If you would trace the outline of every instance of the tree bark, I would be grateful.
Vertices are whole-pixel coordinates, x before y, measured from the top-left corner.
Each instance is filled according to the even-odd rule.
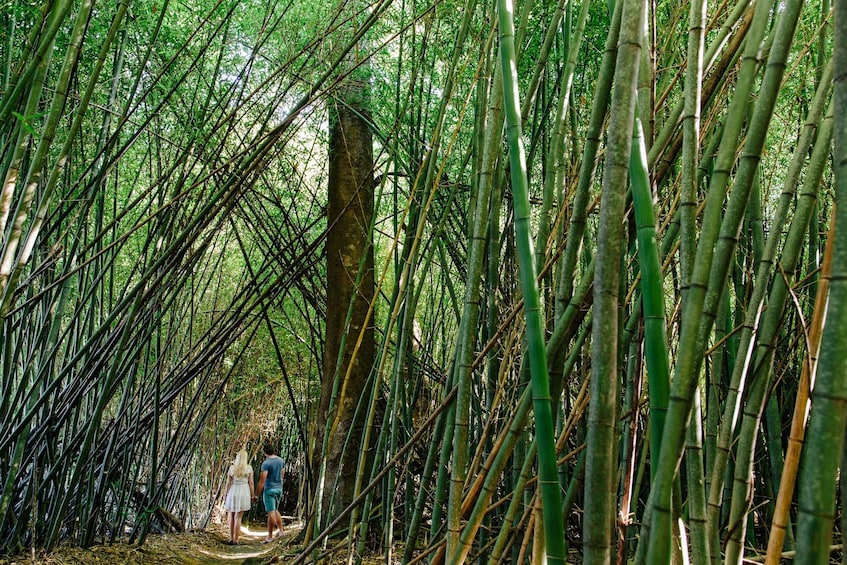
[[[373,248],[371,238],[374,201],[373,158],[373,144],[367,118],[369,102],[364,70],[360,68],[346,80],[337,97],[331,101],[329,112],[329,166],[328,199],[326,344],[320,406],[317,422],[319,428],[325,425],[324,476],[321,490],[323,523],[327,523],[336,509],[344,508],[352,499],[365,414],[363,410],[356,413],[357,404],[362,395],[374,358],[374,337],[369,315],[369,307],[374,295]]]

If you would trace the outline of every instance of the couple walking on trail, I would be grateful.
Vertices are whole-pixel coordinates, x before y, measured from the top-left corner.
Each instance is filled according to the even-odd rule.
[[[250,509],[253,501],[261,494],[267,515],[267,536],[261,543],[271,542],[274,538],[274,527],[278,527],[281,533],[283,527],[279,507],[282,495],[282,482],[284,475],[284,461],[275,452],[273,445],[267,442],[263,448],[265,458],[261,466],[261,472],[258,484],[254,491],[253,470],[249,463],[246,450],[239,451],[227,474],[225,508],[229,514],[229,544],[238,544],[243,512]]]

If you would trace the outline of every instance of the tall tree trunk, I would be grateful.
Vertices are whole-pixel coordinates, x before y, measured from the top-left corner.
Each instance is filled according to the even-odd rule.
[[[324,469],[320,492],[322,522],[326,524],[336,509],[344,508],[352,499],[365,410],[356,411],[361,397],[374,360],[374,344],[373,329],[370,325],[369,309],[374,293],[374,264],[371,232],[374,203],[373,148],[371,133],[368,124],[369,100],[367,67],[360,67],[345,80],[329,107],[329,167],[328,198],[326,342],[324,356],[324,374],[317,422],[320,427],[324,422]]]

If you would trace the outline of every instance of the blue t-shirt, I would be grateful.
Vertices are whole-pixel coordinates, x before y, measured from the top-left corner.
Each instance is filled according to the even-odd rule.
[[[282,489],[282,482],[281,477],[284,465],[283,460],[277,456],[271,456],[264,461],[261,466],[262,472],[267,471],[264,487],[266,489]]]

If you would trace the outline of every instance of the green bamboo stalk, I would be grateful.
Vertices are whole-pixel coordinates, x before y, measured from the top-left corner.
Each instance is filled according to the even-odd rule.
[[[540,211],[538,229],[535,239],[535,250],[534,261],[540,270],[545,265],[548,254],[548,239],[550,234],[553,203],[557,188],[556,182],[561,170],[561,161],[563,157],[563,142],[566,119],[568,93],[560,91],[558,97],[556,113],[548,151],[545,157],[548,163],[544,174],[542,190],[542,205]],[[547,292],[545,288],[549,284],[546,276],[542,281],[541,295],[545,296]]]
[[[709,563],[710,559],[708,531],[707,525],[708,515],[708,507],[706,501],[702,441],[702,411],[699,387],[693,401],[693,405],[691,423],[689,427],[686,449],[686,471],[688,498],[688,519],[690,531],[690,541],[692,562],[701,563]]]
[[[597,270],[594,290],[592,372],[586,455],[586,501],[583,534],[585,563],[609,563],[613,544],[611,537],[614,521],[616,470],[614,455],[617,420],[619,361],[619,287],[624,238],[621,221],[625,211],[627,176],[631,153],[637,97],[638,63],[645,38],[646,1],[624,0],[622,10],[620,34],[611,102],[597,248]]]
[[[448,467],[451,457],[455,428],[456,406],[454,401],[445,413],[444,431],[440,448],[434,493],[434,497],[430,528],[430,534],[433,539],[442,531],[444,524],[443,509],[445,500],[448,500],[449,486],[449,478]],[[455,385],[456,371],[455,367],[451,366],[447,382]]]
[[[17,77],[17,81],[10,92],[5,93],[0,109],[0,123],[6,124],[26,89],[36,85],[39,81],[33,79],[40,73],[39,68],[46,66],[49,62],[56,36],[73,4],[72,2],[66,0],[54,3],[45,3],[45,10],[50,9],[47,13],[46,24],[38,40],[37,48],[32,53],[32,57],[27,60],[23,72]],[[5,193],[0,203],[0,211],[5,207]],[[39,30],[37,25],[33,30],[33,38]],[[23,53],[28,55],[31,51],[27,48]],[[25,116],[31,116],[28,112]]]
[[[745,357],[752,346],[753,331],[758,325],[759,310],[767,290],[767,280],[771,277],[776,257],[777,246],[780,242],[782,231],[788,216],[799,180],[801,171],[824,110],[832,78],[833,67],[831,63],[826,68],[824,81],[819,85],[791,161],[771,226],[770,234],[753,284],[753,293],[749,301],[739,341],[739,350]],[[712,466],[709,496],[709,525],[711,532],[713,558],[718,536],[722,495],[726,465],[729,457],[730,445],[734,435],[736,421],[741,410],[741,387],[747,368],[746,363],[736,363],[731,376],[716,447],[715,460]]]
[[[448,563],[459,563],[466,559],[473,546],[473,541],[485,515],[490,501],[497,488],[505,468],[519,440],[523,434],[527,417],[532,403],[528,387],[521,396],[508,428],[504,431],[505,437],[496,441],[497,450],[492,454],[492,460],[486,464],[482,470],[484,477],[484,482],[482,486],[482,494],[477,497],[472,509],[468,512],[469,516],[460,538],[460,546],[458,552],[450,556]],[[535,459],[536,443],[533,439],[523,460],[531,462]],[[516,488],[515,493],[523,492]],[[520,499],[520,495],[515,498]]]
[[[474,538],[482,523],[482,519],[487,513],[490,501],[496,492],[503,473],[523,433],[531,404],[527,388],[522,395],[504,437],[498,438],[495,444],[498,448],[480,472],[484,477],[484,482],[471,510],[467,512],[468,516],[467,523],[461,537],[462,553],[453,556],[450,562],[461,562],[470,552]],[[529,472],[535,459],[537,446],[534,438],[528,448],[520,471],[516,485],[513,490],[513,496],[503,524],[510,524],[523,500],[523,496],[517,495],[524,490],[520,483],[524,478],[524,474]],[[564,365],[564,372],[568,374],[572,371],[589,330],[584,326],[576,339],[574,347]],[[502,553],[509,528],[504,526],[495,544],[495,548],[492,552],[491,562],[495,562]],[[573,412],[565,429],[573,427],[572,421],[578,414]],[[548,365],[552,357],[548,347],[547,353]]]
[[[747,37],[747,46],[739,78],[726,121],[716,167],[707,197],[700,238],[688,293],[682,307],[682,320],[677,361],[662,444],[663,456],[650,493],[650,519],[642,530],[641,543],[649,542],[647,560],[651,563],[665,563],[668,559],[666,542],[670,538],[671,520],[671,495],[673,482],[684,448],[684,439],[693,396],[696,389],[699,365],[702,361],[702,353],[699,348],[701,332],[700,321],[714,253],[714,246],[720,228],[723,205],[730,170],[735,157],[748,96],[758,67],[759,45],[764,35],[770,11],[769,2],[757,2],[752,25]]]
[[[3,252],[0,258],[0,295],[6,297],[8,284],[16,263],[16,256],[22,233],[40,182],[46,159],[53,142],[59,122],[65,106],[69,87],[81,48],[93,5],[92,0],[86,0],[80,7],[77,13],[70,41],[43,128],[27,174],[22,178],[20,184],[23,188],[20,192],[11,228],[4,239]],[[5,311],[4,307],[0,303],[0,311]]]
[[[8,25],[6,31],[6,35],[5,58],[3,62],[2,79],[2,90],[8,93],[12,74],[12,63],[14,47],[16,43],[16,37],[15,30],[17,26],[17,15],[14,10],[8,10],[7,15]]]
[[[829,547],[834,519],[836,478],[838,461],[832,454],[841,452],[847,420],[845,380],[847,373],[847,358],[843,353],[847,347],[847,244],[843,234],[847,232],[847,206],[838,205],[834,214],[835,239],[827,321],[822,335],[820,359],[812,395],[812,407],[799,487],[799,511],[797,529],[797,563],[820,564],[829,563]],[[847,130],[844,119],[838,119],[834,126],[833,165],[836,197],[841,202],[847,201]],[[847,109],[847,75],[843,72],[847,65],[847,44],[839,34],[835,34],[833,59],[836,70],[834,104],[834,114],[842,117]],[[834,29],[847,24],[847,2],[836,0],[834,4]]]
[[[522,494],[527,482],[530,478],[532,473],[532,465],[535,459],[537,444],[534,440],[530,445],[527,456],[524,461],[520,474],[515,482],[509,506],[503,518],[503,522],[488,561],[489,565],[493,565],[501,562],[510,533],[514,532],[513,526],[517,513],[522,501]]]
[[[359,507],[354,508],[350,515],[350,521],[348,529],[348,546],[351,558],[355,564],[359,565],[364,554],[365,544],[370,523],[373,500],[373,493],[369,493],[361,506],[361,518],[359,518]],[[391,409],[385,410],[378,428],[385,430],[393,428],[391,422],[399,419],[396,413],[396,404],[399,393],[397,384],[399,374],[393,380],[389,392],[388,405]],[[391,448],[390,443],[398,436],[395,429],[388,433],[379,433],[374,449],[366,439],[362,439],[362,446],[368,445],[367,451],[373,450],[374,456],[373,461],[385,461],[386,451]],[[393,507],[393,484],[395,471],[392,465],[387,472],[384,494],[391,492],[388,504]],[[372,388],[369,398],[379,397],[380,380],[374,375]],[[369,429],[373,428],[372,419],[376,416],[372,401],[367,414]],[[387,528],[383,522],[383,537],[387,540],[392,539],[393,535],[393,525]],[[373,481],[378,472],[378,465],[373,465],[369,481]],[[368,459],[360,454],[358,458],[358,466],[360,470]],[[383,512],[384,517],[389,514],[393,521],[393,511]],[[387,556],[391,553],[391,549],[386,548]],[[365,453],[366,449],[362,449],[360,453]],[[354,493],[354,498],[358,497],[358,493]],[[388,537],[389,532],[392,537]]]
[[[15,483],[18,478],[18,474],[25,450],[31,427],[27,426],[22,433],[18,436],[13,454],[8,463],[8,473],[4,482],[2,494],[0,497],[0,531],[5,531],[7,520],[7,512],[10,508],[14,493]]]
[[[645,356],[647,360],[650,413],[651,470],[658,468],[660,457],[660,445],[657,438],[662,438],[665,415],[670,392],[669,359],[665,326],[663,285],[661,266],[659,262],[654,215],[652,207],[652,197],[647,169],[647,153],[639,129],[640,121],[636,118],[636,132],[634,136],[630,169],[635,215],[638,228],[639,260],[642,276],[641,285],[645,324]],[[708,563],[708,551],[705,527],[706,515],[706,505],[703,479],[702,456],[700,452],[699,413],[698,408],[696,430],[689,432],[688,487],[690,510],[692,515],[691,536],[696,562]]]
[[[713,367],[706,384],[706,429],[704,445],[706,468],[710,471],[706,473],[705,484],[707,496],[711,491],[711,470],[716,459],[717,443],[721,405],[719,400],[725,387],[724,382],[727,371],[727,348],[726,341],[731,330],[731,326],[729,322],[730,314],[730,292],[723,295],[716,320],[715,329],[715,340],[721,344],[712,353],[714,360]]]
[[[698,188],[700,117],[702,98],[702,83],[707,0],[692,1],[689,10],[689,24],[684,92],[681,179],[679,216],[680,230],[680,288],[684,297],[690,281],[696,249],[696,216]],[[708,509],[706,503],[702,445],[701,405],[698,389],[695,393],[690,427],[687,434],[686,459],[686,469],[691,552],[694,562],[706,564],[710,563],[709,545],[707,523]]]
[[[707,0],[698,0],[691,3],[689,14],[689,25],[683,123],[683,139],[681,173],[680,206],[680,253],[681,287],[683,294],[688,287],[696,250],[696,218],[699,153],[700,115],[702,92],[703,56]]]
[[[418,254],[422,233],[427,221],[427,217],[441,172],[437,167],[437,157],[450,98],[449,94],[443,97],[437,115],[437,120],[431,143],[432,147],[425,157],[423,170],[424,174],[423,186],[428,189],[432,187],[427,201],[417,218],[417,227],[409,238],[412,244],[404,246],[403,252],[404,256],[402,273],[398,280],[398,289],[396,293],[392,315],[385,333],[390,334],[393,330],[393,323],[399,318],[405,321],[398,326],[399,338],[399,352],[395,357],[393,372],[391,397],[399,403],[400,375],[406,359],[406,338],[410,333],[416,307],[420,295],[414,292],[414,279],[418,261]],[[456,48],[447,78],[445,88],[448,93],[453,90],[456,75],[461,68],[459,64],[459,54],[468,34],[470,19],[475,7],[475,1],[471,0],[464,8],[465,15],[454,42]],[[357,496],[362,484],[367,463],[366,458],[362,457],[359,461],[354,497]],[[394,418],[392,421],[390,449],[392,453],[399,438],[397,425],[400,418]],[[381,375],[383,371],[383,364],[387,358],[390,340],[386,340],[380,358],[380,362],[376,374]],[[387,494],[393,498],[395,475],[392,469],[387,476]],[[393,510],[387,514],[386,535],[389,540],[393,534],[393,521],[388,515],[393,514]],[[369,423],[362,451],[367,451],[373,426]],[[430,249],[424,264],[423,274],[429,268],[435,248]],[[370,414],[374,413],[378,396],[376,387],[371,400]],[[351,528],[357,517],[357,509],[351,515]],[[361,527],[363,534],[367,526],[366,514]],[[364,506],[369,507],[371,499],[369,495]],[[362,535],[359,541],[360,545],[364,543],[366,536]],[[413,298],[403,299],[409,292]],[[390,541],[386,550],[390,555]]]
[[[790,509],[795,489],[800,457],[805,436],[808,413],[810,386],[816,371],[820,347],[821,332],[825,320],[826,306],[832,263],[832,252],[835,239],[832,223],[830,228],[821,268],[820,285],[816,290],[814,311],[810,324],[807,356],[803,363],[797,391],[785,459],[770,532],[765,563],[769,565],[779,565],[781,561],[780,557],[790,524]]]
[[[483,268],[485,245],[485,236],[488,231],[488,207],[490,203],[497,151],[502,133],[502,114],[496,109],[500,107],[495,100],[495,93],[503,85],[495,74],[494,91],[490,96],[493,106],[483,157],[483,162],[474,211],[471,243],[468,253],[468,269],[464,305],[456,351],[456,361],[454,369],[457,373],[456,383],[458,390],[455,406],[455,420],[452,425],[448,422],[442,453],[442,463],[439,468],[438,492],[441,497],[446,489],[443,481],[446,477],[447,462],[452,454],[447,522],[447,555],[458,550],[461,531],[461,507],[464,496],[464,485],[467,473],[469,438],[469,420],[471,388],[471,366],[480,308],[479,288]],[[439,527],[433,515],[433,528]]]
[[[583,40],[585,27],[588,17],[590,2],[582,2],[575,26],[571,29],[572,6],[568,5],[565,21],[565,39],[567,62],[561,88],[560,99],[564,112],[568,111],[577,61]],[[552,179],[561,207],[565,206],[565,175],[567,171],[567,156],[564,149],[566,118],[575,119],[574,111],[562,116],[558,152],[552,145],[553,161]],[[566,274],[566,266],[559,269],[554,308],[556,318],[560,315],[570,294],[573,272]],[[604,118],[609,90],[606,86],[605,100],[594,102],[598,106],[602,105],[602,113]],[[551,373],[551,391],[561,387],[557,383],[557,377]],[[562,240],[564,223],[562,221],[558,238]],[[602,128],[602,123],[598,126],[592,122],[595,127]],[[585,202],[579,207],[584,210]],[[591,160],[596,159],[596,151]],[[607,74],[611,77],[611,70]]]
[[[548,182],[563,209],[565,205],[565,176],[567,172],[567,157],[564,144],[568,117],[574,119],[573,112],[569,110],[572,89],[577,60],[584,36],[585,25],[588,17],[590,2],[582,2],[575,26],[571,31],[572,6],[568,5],[564,23],[564,42],[567,61],[560,89],[556,126],[550,148],[550,159],[552,163],[544,179],[546,191]],[[561,316],[566,305],[564,294],[570,294],[571,288],[565,287],[565,280],[570,281],[574,273],[565,274],[565,268],[561,267],[558,271],[552,298],[553,314],[550,321],[554,323]],[[566,352],[561,348],[555,352],[549,376],[552,399],[558,404],[563,386],[563,374],[560,368]],[[541,224],[536,242],[537,265],[542,265],[540,249],[546,248],[549,231]],[[558,243],[564,236],[563,232],[564,222],[562,221],[556,239]],[[558,416],[558,411],[554,409],[554,413]]]
[[[488,259],[486,278],[487,303],[486,308],[487,319],[486,324],[486,335],[489,339],[497,333],[500,320],[500,306],[496,291],[499,285],[500,260],[501,254],[500,219],[501,215],[503,190],[494,190],[489,210]],[[485,369],[486,375],[486,407],[490,410],[495,397],[498,384],[499,363],[496,350],[492,350],[489,354]],[[479,104],[483,104],[483,108],[489,108],[489,95],[492,89],[491,85],[492,79],[483,79],[477,82]],[[474,126],[478,131],[475,137],[475,146],[480,147],[479,154],[484,146],[486,112],[480,112]],[[501,170],[494,170],[495,178],[501,178]],[[477,170],[474,174],[474,179],[479,179],[481,171]],[[497,168],[499,169],[503,161],[498,159]],[[498,66],[494,64],[495,72],[499,75]],[[486,51],[486,59],[490,57],[490,50]]]
[[[747,29],[742,25],[740,31],[735,29],[736,25],[747,12],[750,2],[746,0],[740,0],[735,6],[715,34],[703,57],[702,66],[703,73],[710,71],[721,53],[734,30],[737,34],[732,37],[743,39]],[[671,111],[648,154],[648,162],[652,168],[658,161],[669,144],[681,118],[686,120],[690,113],[686,108],[686,102],[683,98]],[[687,65],[691,64],[690,52]],[[733,56],[734,50],[730,50],[729,56]],[[691,92],[686,85],[686,92]]]
[[[582,246],[586,223],[586,212],[592,186],[593,186],[597,163],[597,158],[604,127],[614,74],[623,3],[617,2],[615,6],[606,40],[604,53],[594,92],[594,97],[580,167],[578,184],[571,208],[565,249],[559,270],[559,280],[556,296],[556,313],[563,311],[567,305],[573,292],[574,279],[579,252]]]
[[[44,84],[51,57],[49,55],[35,67],[31,78],[32,82],[22,109],[22,113],[14,117],[15,122],[15,141],[9,145],[13,148],[10,152],[9,163],[4,172],[2,190],[0,194],[0,234],[3,238],[5,248],[5,241],[9,238],[7,225],[14,199],[15,189],[18,184],[22,171],[24,157],[31,138],[34,125],[28,122],[36,119],[37,110]],[[0,291],[4,291],[7,283],[7,277],[0,275]],[[47,42],[50,50],[52,51],[52,42]],[[11,100],[11,95],[7,95],[6,101]]]
[[[617,555],[622,556],[629,555],[629,541],[631,517],[637,513],[636,505],[635,484],[637,477],[637,462],[639,450],[643,453],[646,448],[646,443],[640,441],[638,436],[640,411],[639,404],[643,387],[643,364],[640,354],[642,340],[627,336],[628,330],[634,330],[635,324],[628,322],[624,330],[622,341],[627,343],[627,351],[625,375],[625,389],[622,405],[626,415],[621,419],[622,437],[620,452],[621,481],[619,498],[620,516],[616,523],[617,545]],[[633,315],[629,320],[641,319]]]
[[[753,384],[744,407],[744,415],[739,433],[729,527],[730,536],[726,549],[726,563],[740,563],[743,557],[743,542],[746,531],[748,513],[753,491],[753,461],[759,425],[773,376],[772,369],[773,359],[777,344],[778,333],[789,290],[783,276],[776,275],[772,286],[767,309],[763,316],[754,362],[751,367]],[[832,116],[831,111],[820,128],[797,206],[780,260],[780,268],[783,273],[791,273],[797,267],[826,162],[828,158],[832,131]]]
[[[648,20],[652,17],[654,10],[648,9],[648,15],[644,20],[642,34],[645,44],[642,49],[638,63],[639,67],[637,83],[638,113],[642,123],[642,135],[645,145],[648,149],[652,145],[655,123],[655,108],[656,104],[655,87],[655,70],[656,56],[654,52],[657,48]]]
[[[497,7],[500,32],[500,55],[503,79],[504,111],[506,118],[512,181],[513,203],[515,211],[516,244],[518,249],[521,285],[525,306],[529,363],[532,380],[533,407],[535,416],[540,482],[546,540],[545,552],[549,562],[565,564],[567,555],[561,511],[562,506],[559,488],[553,422],[541,309],[531,246],[529,218],[530,214],[527,173],[522,138],[515,50],[513,13],[511,3],[506,0],[499,0]]]
[[[412,518],[406,537],[406,544],[401,562],[405,565],[411,560],[416,547],[416,543],[423,518],[424,506],[428,492],[426,487],[422,485],[417,494]],[[439,447],[441,445],[447,420],[445,411],[436,420],[432,438],[421,477],[431,477],[438,459]],[[444,390],[450,390],[452,384],[449,380]]]
[[[641,276],[642,305],[645,329],[645,354],[647,366],[650,409],[651,459],[651,469],[657,468],[660,457],[660,445],[670,390],[670,375],[664,307],[664,297],[662,271],[659,256],[652,194],[647,166],[647,152],[640,119],[635,118],[629,169],[638,242],[638,259]]]
[[[773,517],[775,510],[775,503],[779,489],[782,472],[784,468],[784,455],[782,447],[782,431],[785,426],[781,414],[781,408],[777,397],[773,395],[765,402],[764,424],[765,438],[768,460],[767,470],[763,475],[766,490],[764,494],[768,503],[764,508],[766,523],[773,524]],[[794,545],[793,528],[789,526],[786,530],[788,549],[792,549]],[[756,531],[748,530],[748,535],[755,536]]]
[[[452,437],[452,415],[453,411],[451,405],[451,409],[441,414],[436,422],[432,440],[421,477],[430,477],[438,461],[446,461],[449,457],[448,449],[451,443],[447,438]],[[418,492],[415,503],[414,512],[407,536],[403,559],[403,564],[408,563],[412,556],[423,516],[424,507],[428,493],[426,488],[421,488]],[[443,498],[439,499],[439,494],[437,489],[432,514],[432,530],[437,530],[437,523],[440,527],[440,517]],[[447,478],[446,466],[442,466],[437,474],[436,487],[446,484]],[[451,368],[447,373],[448,377],[443,392],[445,396],[453,387],[453,379],[456,372]],[[445,278],[448,290],[453,296],[452,285],[448,274]],[[438,245],[443,260],[443,246]],[[461,319],[456,305],[456,318]],[[450,433],[445,432],[446,428]]]

